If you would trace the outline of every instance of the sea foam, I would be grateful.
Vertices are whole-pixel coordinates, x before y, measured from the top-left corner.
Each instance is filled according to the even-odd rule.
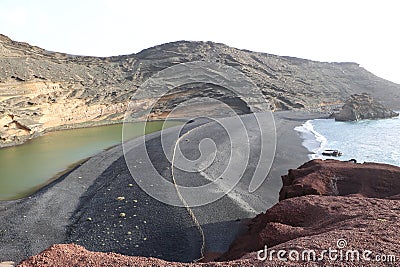
[[[313,126],[312,121],[313,120],[307,120],[303,125],[295,127],[295,130],[300,133],[301,136],[303,140],[302,145],[308,149],[311,153],[309,154],[309,158],[311,159],[322,158],[322,152],[323,152],[325,148],[327,143],[327,139],[321,134],[316,131]]]

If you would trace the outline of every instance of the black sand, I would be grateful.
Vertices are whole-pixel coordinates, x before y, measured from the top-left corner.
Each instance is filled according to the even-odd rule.
[[[152,256],[174,261],[190,261],[199,257],[200,253],[201,239],[198,231],[185,208],[169,206],[151,198],[139,188],[131,177],[123,157],[121,146],[117,146],[95,156],[60,180],[55,182],[28,198],[15,201],[5,201],[0,203],[0,261],[11,260],[18,262],[45,249],[52,244],[70,242],[81,244],[94,251],[112,251],[130,255]],[[211,204],[192,209],[202,226],[206,236],[206,251],[224,252],[241,227],[240,219],[251,217],[276,203],[281,185],[280,176],[287,173],[288,168],[296,168],[307,160],[307,151],[301,144],[301,139],[293,128],[308,119],[321,116],[307,113],[281,112],[274,114],[278,135],[276,156],[267,180],[250,198],[242,190],[243,184],[239,186],[236,192],[244,196],[238,202],[234,194],[226,196]],[[153,154],[158,169],[166,179],[170,179],[169,162],[162,156],[157,156],[157,132],[147,136],[149,148],[154,147]],[[196,127],[196,122],[189,127]],[[126,198],[119,201],[117,197]],[[197,177],[197,183],[202,177]],[[243,183],[249,182],[244,179]]]

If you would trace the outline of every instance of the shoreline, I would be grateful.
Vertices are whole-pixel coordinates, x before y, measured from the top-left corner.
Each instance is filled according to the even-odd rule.
[[[0,233],[2,234],[0,242],[8,245],[0,247],[0,253],[3,257],[18,261],[38,250],[43,249],[46,245],[57,242],[64,242],[65,228],[69,223],[69,214],[75,210],[81,196],[96,178],[105,168],[102,162],[113,161],[119,154],[120,149],[113,149],[102,152],[92,157],[82,164],[77,166],[61,177],[55,180],[28,197],[16,200],[0,201],[1,224]],[[91,164],[91,168],[86,167]],[[78,179],[82,177],[85,179]]]
[[[5,148],[24,145],[25,144],[36,139],[37,138],[42,136],[48,133],[60,131],[87,128],[105,126],[118,124],[122,124],[124,120],[117,120],[115,121],[110,121],[88,122],[76,123],[51,127],[47,128],[40,132],[36,132],[32,134],[29,137],[28,135],[19,142],[13,142],[5,144],[0,144],[0,149]]]
[[[71,226],[71,216],[77,209],[88,190],[106,170],[112,171],[116,165],[112,166],[122,155],[121,145],[117,145],[92,157],[66,174],[62,180],[57,179],[34,194],[30,197],[12,201],[0,202],[1,222],[7,221],[0,229],[1,243],[7,245],[0,250],[1,260],[13,260],[17,262],[29,256],[36,254],[54,243],[61,243],[65,241],[67,228]],[[256,211],[265,211],[265,207],[276,203],[278,199],[277,191],[280,187],[280,175],[286,174],[289,168],[296,168],[307,160],[307,151],[301,144],[301,139],[294,130],[295,126],[308,119],[322,116],[319,114],[293,111],[273,112],[277,124],[278,138],[276,158],[267,179],[268,184],[259,194],[268,192],[267,201],[256,205]],[[225,234],[230,233],[232,240],[240,230],[240,223],[231,222],[225,230]],[[209,225],[212,233],[221,229],[222,225],[208,223],[205,215],[203,225]],[[147,138],[155,137],[158,132],[146,135]],[[230,242],[226,242],[224,247],[229,246]],[[77,179],[78,175],[86,179]],[[216,239],[210,242],[219,242]],[[28,228],[28,233],[23,232]],[[25,248],[21,252],[20,247]]]
[[[30,140],[21,146],[18,146],[0,149],[1,154],[0,157],[5,160],[5,169],[0,172],[4,177],[3,183],[6,187],[2,191],[2,195],[0,201],[19,199],[31,195],[39,189],[51,183],[76,166],[103,151],[122,143],[122,134],[123,124],[112,124],[114,125],[99,126],[77,129],[70,129],[48,133],[38,138]],[[162,127],[167,128],[182,123],[177,120],[168,120],[168,123],[161,120],[153,120],[148,122],[127,123],[125,125],[129,130],[132,129],[132,134],[128,133],[123,139],[129,139],[139,135],[145,129],[147,133],[159,130]],[[15,178],[18,178],[18,186],[13,187]],[[28,168],[23,166],[19,169],[21,163],[28,164]],[[73,137],[80,137],[85,142]],[[10,186],[10,190],[6,190],[7,186]],[[148,125],[144,128],[145,123]]]
[[[46,190],[47,187],[51,187],[59,182],[60,182],[72,172],[81,166],[93,157],[89,157],[84,159],[83,159],[71,164],[64,170],[59,172],[46,182],[38,185],[21,193],[22,197],[5,199],[3,200],[0,199],[0,205],[1,207],[1,202],[16,201],[31,197],[37,193],[40,193],[41,190]],[[113,146],[108,149],[115,147]]]
[[[125,120],[123,118],[118,120],[112,120],[92,121],[77,123],[68,124],[51,127],[47,128],[40,132],[36,132],[25,138],[19,142],[13,142],[5,144],[0,144],[0,149],[22,145],[35,139],[48,133],[68,130],[88,128],[105,126],[119,124],[123,124]],[[316,118],[326,118],[330,115],[325,112],[315,112],[303,110],[291,110],[285,111],[283,110],[273,111],[273,114],[288,113],[288,112],[292,113],[293,112],[301,114],[312,114],[313,119]],[[144,122],[163,121],[166,119],[160,118],[155,118],[153,119],[136,121],[139,122]],[[295,121],[302,121],[306,118],[301,117],[301,118],[293,118],[289,116],[284,119]],[[175,118],[168,118],[168,120],[175,121],[180,121],[185,118],[179,117]]]
[[[13,142],[5,144],[0,144],[0,149],[5,148],[24,145],[25,144],[36,139],[37,138],[43,136],[48,133],[60,131],[64,131],[78,129],[92,128],[97,127],[115,125],[119,124],[123,124],[125,120],[121,119],[119,120],[114,120],[94,121],[90,121],[86,122],[63,125],[47,128],[40,132],[35,132],[30,136],[24,139],[19,142]],[[150,122],[165,121],[161,118],[155,118],[156,119],[134,121],[138,123],[143,122]],[[168,121],[181,121],[183,118],[169,118]]]
[[[387,140],[396,140],[390,132],[396,133],[399,128],[399,123],[400,115],[395,117],[382,119],[368,119],[359,121],[343,122],[336,121],[332,118],[324,119],[317,118],[317,119],[308,120],[301,126],[296,127],[295,130],[299,132],[303,139],[303,144],[310,152],[309,159],[336,159],[344,161],[353,159],[360,163],[365,162],[376,162],[389,164],[399,166],[400,163],[395,156],[385,153],[392,148],[384,143],[379,143],[375,137],[379,136],[382,131],[387,132],[386,136]],[[343,153],[340,157],[322,155],[325,150],[338,150]],[[366,124],[370,127],[364,128]]]

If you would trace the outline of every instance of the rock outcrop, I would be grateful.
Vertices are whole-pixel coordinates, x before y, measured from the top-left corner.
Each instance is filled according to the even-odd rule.
[[[282,177],[283,186],[280,192],[280,200],[307,195],[319,195],[342,196],[350,195],[363,197],[395,199],[400,199],[400,168],[392,165],[376,163],[369,163],[357,164],[352,161],[322,160],[318,159],[307,162],[297,169],[290,169],[288,174]]]
[[[399,115],[399,114],[390,109],[385,107],[380,103],[374,99],[371,95],[365,93],[361,94],[355,94],[350,97],[343,106],[341,110],[337,113],[332,113],[331,117],[338,121],[355,121],[367,119],[382,119],[395,117]]]
[[[333,160],[314,160],[304,164],[296,170],[290,170],[288,175],[283,177],[284,185],[282,189],[280,202],[262,214],[249,221],[247,232],[237,238],[228,251],[218,258],[216,262],[186,264],[182,263],[168,262],[153,258],[131,257],[110,253],[89,252],[81,246],[73,245],[54,245],[38,255],[29,258],[18,265],[21,267],[60,266],[217,266],[325,266],[329,265],[352,266],[397,266],[399,259],[400,240],[398,238],[400,226],[400,168],[385,164],[344,162]],[[287,253],[279,255],[287,260],[280,260],[276,253],[281,250]],[[303,261],[301,256],[304,250],[309,253]],[[268,254],[266,259],[257,258],[264,255],[265,247]],[[325,250],[334,250],[333,257],[329,256]],[[315,260],[311,254],[315,253]]]
[[[142,83],[159,71],[177,64],[194,61],[205,61],[225,64],[242,72],[255,83],[275,110],[296,109],[321,110],[330,110],[342,104],[351,94],[367,92],[393,108],[400,106],[400,86],[373,75],[355,63],[327,63],[241,50],[217,43],[207,42],[190,42],[182,41],[164,44],[144,50],[136,54],[104,58],[77,56],[48,51],[25,43],[13,41],[0,34],[0,147],[21,143],[46,131],[62,128],[118,122],[123,118],[129,99]],[[153,118],[162,118],[180,102],[197,97],[209,97],[219,99],[234,106],[240,112],[246,112],[246,107],[240,106],[240,101],[227,90],[212,84],[193,83],[173,90],[154,110]],[[146,99],[136,104],[139,111]]]
[[[240,258],[248,258],[247,254],[264,248],[264,245],[276,251],[282,249],[291,250],[314,249],[318,251],[332,247],[336,248],[336,241],[342,239],[346,240],[348,249],[369,249],[375,254],[384,253],[392,255],[398,255],[396,250],[400,248],[400,241],[393,237],[398,235],[400,212],[400,168],[392,165],[372,163],[359,164],[334,160],[313,160],[306,163],[295,170],[289,170],[288,175],[282,176],[283,187],[280,193],[280,202],[268,210],[265,214],[260,214],[248,223],[248,231],[231,245],[230,250],[222,256],[219,260],[230,260]],[[383,263],[368,263],[368,266],[387,266]],[[359,266],[362,262],[348,263],[343,266]]]
[[[400,242],[397,237],[400,224],[400,201],[396,200],[343,196],[317,196],[310,195],[288,199],[281,201],[270,209],[264,214],[259,215],[250,222],[247,233],[237,239],[232,245],[229,251],[222,256],[219,260],[247,259],[256,258],[254,251],[264,249],[266,244],[270,251],[275,250],[274,261],[265,261],[273,266],[279,262],[276,257],[276,252],[280,250],[290,251],[295,250],[300,253],[306,250],[315,250],[317,257],[322,254],[322,250],[334,249],[339,250],[337,242],[341,240],[345,245],[342,250],[358,250],[361,254],[364,249],[374,252],[371,258],[377,255],[397,255],[396,261],[392,264],[369,261],[345,261],[325,259],[318,261],[310,261],[307,266],[396,266],[395,263],[399,260],[397,251],[400,247]],[[301,261],[289,261],[279,263],[287,266],[300,266]]]

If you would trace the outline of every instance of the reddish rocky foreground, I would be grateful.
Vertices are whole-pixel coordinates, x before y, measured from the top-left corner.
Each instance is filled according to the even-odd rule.
[[[297,169],[289,170],[288,174],[282,177],[283,183],[283,187],[280,192],[280,201],[288,198],[309,195],[357,196],[362,197],[392,199],[400,200],[400,168],[393,165],[374,163],[355,164],[353,161],[345,162],[334,160],[313,160],[304,164]]]
[[[90,252],[77,245],[55,245],[38,255],[29,258],[18,265],[22,267],[35,266],[198,266],[333,266],[400,266],[400,168],[391,165],[370,163],[360,164],[330,160],[325,161],[313,160],[303,165],[296,170],[290,170],[288,175],[283,176],[284,185],[280,193],[281,201],[266,212],[257,216],[248,223],[248,231],[234,242],[228,251],[213,262],[192,264],[173,263],[151,258],[125,256],[112,253]],[[278,258],[278,250],[283,250],[279,255],[285,262]],[[256,252],[263,249],[262,253]]]

